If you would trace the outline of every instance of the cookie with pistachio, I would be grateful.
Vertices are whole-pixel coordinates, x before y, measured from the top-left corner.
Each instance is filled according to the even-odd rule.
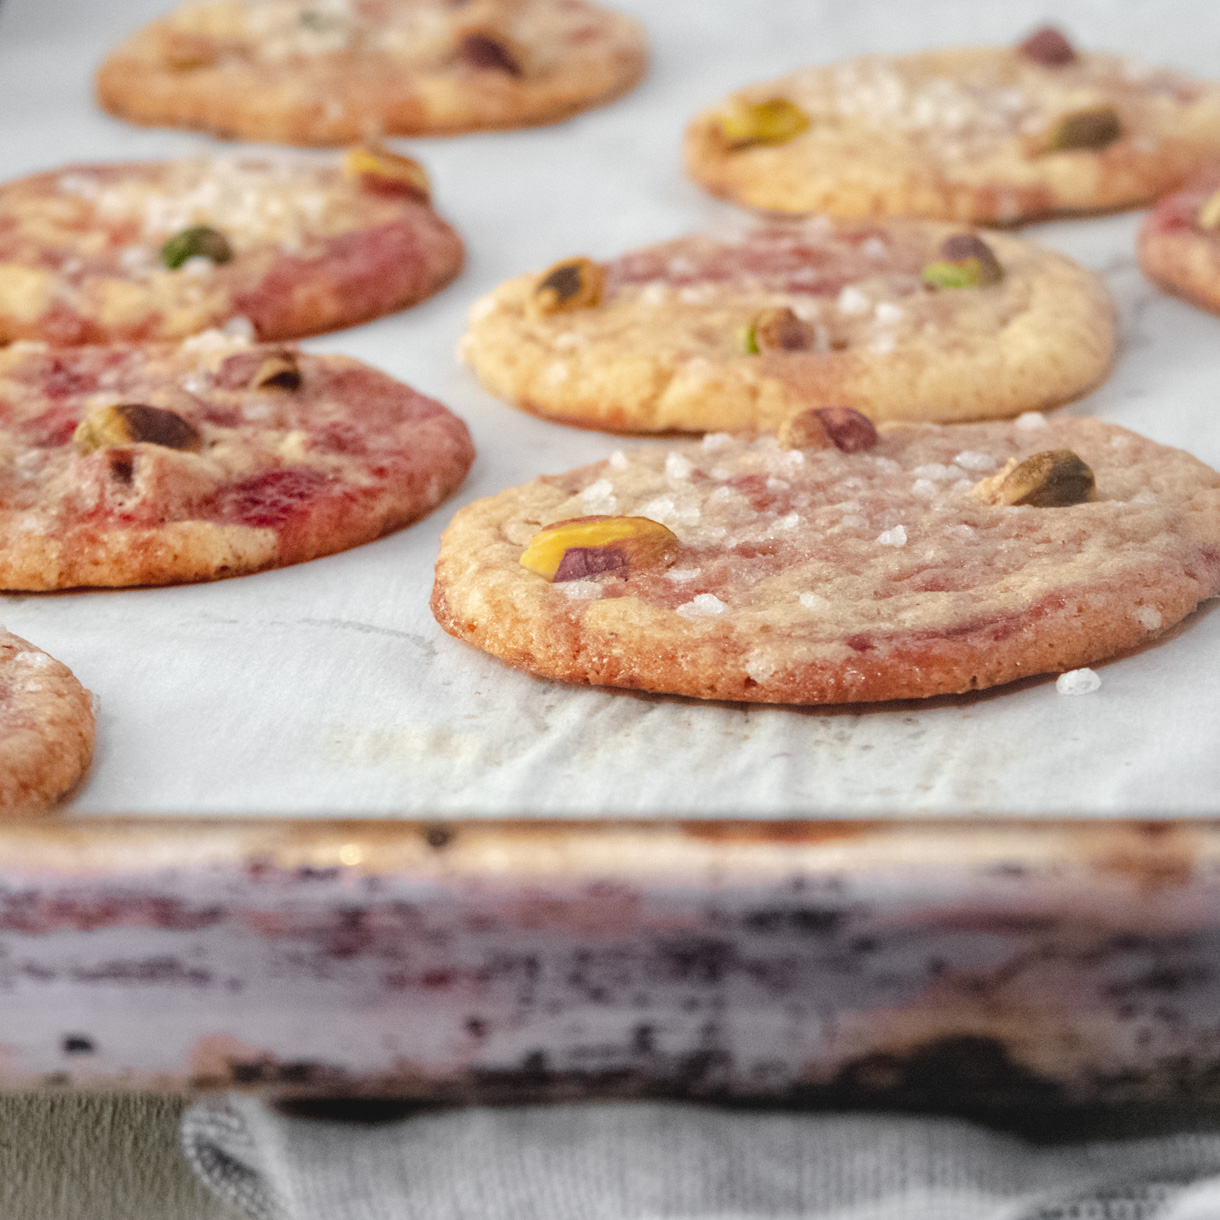
[[[643,33],[636,21],[582,0],[278,0],[193,0],[133,34],[107,57],[97,76],[98,95],[105,109],[140,124],[197,128],[225,137],[303,145],[343,145],[375,135],[442,134],[554,122],[607,101],[634,86],[644,71],[646,55]]]
[[[1139,264],[1144,273],[1162,288],[1212,312],[1220,313],[1220,166],[1210,166],[1179,191],[1163,199],[1143,222],[1137,243]]]
[[[772,222],[731,240],[694,235],[627,253],[604,264],[578,257],[506,282],[473,308],[463,351],[489,390],[525,409],[587,426],[630,431],[772,429],[798,407],[847,404],[877,419],[951,420],[1010,416],[1063,403],[1093,387],[1107,373],[1114,350],[1114,310],[1101,280],[1066,257],[1010,235],[986,234],[927,221],[836,221],[817,219]]]
[[[296,563],[371,541],[430,511],[461,483],[474,455],[465,424],[440,404],[350,357],[308,355],[287,347],[249,344],[212,330],[174,346],[103,346],[57,349],[22,341],[0,352],[0,589],[39,591],[84,586],[152,585],[208,580]]]
[[[414,304],[449,282],[463,265],[463,243],[431,205],[427,177],[417,161],[376,148],[356,148],[341,163],[294,156],[210,157],[155,163],[75,165],[0,185],[0,344],[25,337],[58,345],[174,340],[244,316],[261,339],[284,339],[344,327]]]
[[[877,701],[979,690],[1030,675],[1083,667],[1154,639],[1220,590],[1220,475],[1187,454],[1093,419],[1025,415],[1010,423],[882,425],[879,431],[851,408],[810,408],[791,417],[777,439],[708,434],[700,443],[639,449],[563,475],[538,479],[462,508],[443,536],[431,606],[444,630],[512,664],[545,677],[715,699],[786,703]]]
[[[802,70],[742,89],[692,121],[686,136],[686,164],[690,175],[710,192],[750,206],[784,212],[817,211],[844,217],[905,215],[988,224],[1011,224],[1050,214],[1136,206],[1169,190],[1199,164],[1220,153],[1220,87],[1113,55],[1076,49],[1059,30],[1044,28],[1012,47],[951,49],[899,56],[871,55]]]
[[[0,818],[43,813],[76,785],[91,762],[94,735],[94,717],[90,695],[66,666],[21,638],[0,628]]]

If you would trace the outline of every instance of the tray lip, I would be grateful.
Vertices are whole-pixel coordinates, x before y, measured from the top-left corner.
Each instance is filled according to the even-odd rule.
[[[555,881],[563,876],[707,879],[719,867],[775,875],[794,866],[818,871],[909,868],[964,875],[994,866],[1016,865],[1037,870],[1070,863],[1081,875],[1126,874],[1155,889],[1208,888],[1220,875],[1220,818],[1133,819],[1061,818],[782,819],[574,818],[421,819],[91,816],[74,820],[0,823],[0,882],[30,875],[92,878],[149,876],[171,872],[189,875],[220,869],[232,876],[250,869],[338,868],[351,874],[521,878]]]

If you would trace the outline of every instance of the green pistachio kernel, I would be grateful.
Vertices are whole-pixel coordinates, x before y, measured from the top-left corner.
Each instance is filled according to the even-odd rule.
[[[939,289],[976,288],[997,284],[1003,277],[1004,271],[990,246],[975,234],[961,233],[944,240],[939,250],[940,259],[929,264],[924,268],[923,279],[928,286]]]
[[[167,269],[178,270],[191,258],[200,257],[208,259],[215,264],[229,263],[233,257],[233,251],[228,241],[222,233],[208,226],[193,226],[178,233],[167,241],[161,251],[162,260]]]
[[[925,284],[935,289],[954,289],[977,288],[982,283],[981,273],[977,260],[967,260],[962,262],[936,261],[924,267],[922,275]]]

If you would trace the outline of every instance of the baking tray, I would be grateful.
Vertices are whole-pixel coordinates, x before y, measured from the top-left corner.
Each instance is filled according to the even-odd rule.
[[[258,1088],[278,1097],[339,1095],[453,1102],[654,1095],[814,1104],[964,1107],[1216,1100],[1220,1092],[1220,831],[1214,824],[789,822],[610,823],[158,822],[139,819],[4,830],[0,909],[0,1085],[7,1087]]]
[[[739,83],[840,54],[1014,38],[1045,18],[1041,4],[873,3],[620,0],[647,23],[655,57],[650,77],[630,97],[552,129],[398,143],[429,165],[440,206],[468,240],[468,270],[448,291],[412,311],[305,344],[359,356],[443,400],[469,422],[480,454],[464,490],[424,522],[372,545],[292,569],[191,588],[0,597],[2,621],[68,663],[99,698],[98,757],[62,823],[0,828],[0,1085],[7,1087],[253,1087],[282,1093],[407,1096],[431,1101],[624,1094],[942,1106],[977,1098],[1038,1103],[1213,1095],[1217,1068],[1217,826],[1217,801],[1220,619],[1208,606],[1157,645],[1102,667],[1099,693],[1066,699],[1044,678],[983,695],[861,708],[753,708],[541,683],[444,636],[426,609],[441,528],[462,502],[607,455],[626,441],[526,417],[486,396],[454,354],[470,304],[504,278],[575,252],[606,258],[632,245],[739,221],[682,179],[677,150],[686,118]],[[76,160],[174,156],[218,146],[190,134],[129,128],[94,109],[89,74],[107,45],[163,8],[162,0],[6,0],[0,10],[0,173],[8,177]],[[1220,465],[1215,319],[1155,292],[1134,267],[1135,214],[1038,226],[1029,232],[1105,274],[1120,308],[1124,350],[1111,380],[1071,410],[1125,424]],[[1062,0],[1055,15],[1081,40],[1206,74],[1220,61],[1220,31],[1199,0],[1125,4]]]

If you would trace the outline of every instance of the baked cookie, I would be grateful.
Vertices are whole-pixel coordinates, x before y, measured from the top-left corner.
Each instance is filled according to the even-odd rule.
[[[465,425],[444,407],[356,360],[339,356],[310,356],[288,348],[252,345],[207,331],[175,347],[93,347],[59,350],[21,342],[0,353],[0,588],[27,590],[160,584],[208,580],[299,562],[374,540],[435,507],[461,483],[474,455]]]
[[[200,128],[220,136],[303,145],[337,145],[385,134],[442,134],[549,123],[603,103],[633,87],[645,70],[644,33],[635,21],[581,0],[193,0],[134,34],[105,60],[97,77],[99,98],[106,110],[136,123]]]
[[[797,407],[848,404],[878,419],[950,420],[1004,416],[1057,405],[1085,392],[1105,376],[1114,353],[1114,311],[1102,281],[1064,256],[1009,235],[989,234],[984,238],[943,224],[922,221],[838,222],[818,218],[799,222],[775,222],[734,241],[687,237],[627,254],[603,266],[581,258],[507,282],[474,307],[463,350],[490,391],[534,412],[600,428],[637,431],[773,429]]]
[[[429,204],[426,176],[414,160],[377,150],[356,149],[341,166],[300,157],[216,157],[166,162],[73,166],[0,185],[0,344],[25,337],[58,345],[178,339],[244,315],[262,339],[284,339],[351,325],[418,302],[451,280],[462,267],[461,239]]]
[[[1145,219],[1138,238],[1138,257],[1141,268],[1147,276],[1162,288],[1210,311],[1220,313],[1220,166],[1212,166],[1193,179],[1184,189],[1164,199]]]
[[[77,783],[91,761],[94,733],[94,719],[90,696],[67,667],[19,637],[0,629],[0,818],[41,812],[61,798]]]
[[[1030,414],[1010,423],[883,425],[879,437],[868,420],[849,408],[809,409],[787,422],[779,440],[714,434],[675,449],[652,447],[514,488],[461,509],[443,537],[431,605],[443,629],[517,666],[547,677],[717,699],[801,703],[873,701],[977,690],[1040,672],[1075,669],[1150,641],[1220,590],[1220,475],[1187,454],[1095,420]]]
[[[1058,30],[1043,29],[1016,47],[951,49],[903,56],[867,56],[803,70],[743,89],[694,120],[687,132],[686,163],[691,176],[713,193],[753,207],[786,212],[816,211],[843,217],[905,215],[1006,225],[1056,213],[1135,206],[1173,187],[1202,161],[1220,153],[1220,89],[1167,70],[1145,68],[1118,56],[1076,51]]]

